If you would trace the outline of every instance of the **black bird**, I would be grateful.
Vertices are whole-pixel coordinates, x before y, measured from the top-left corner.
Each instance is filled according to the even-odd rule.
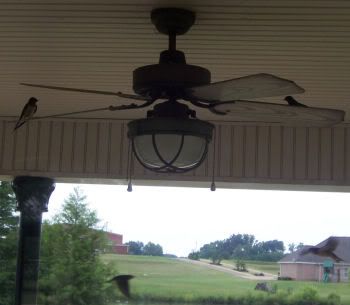
[[[339,242],[336,238],[332,237],[330,237],[327,241],[324,246],[319,247],[315,246],[308,247],[304,249],[300,252],[301,255],[305,255],[311,253],[316,255],[325,257],[329,257],[336,261],[337,262],[343,261],[344,260],[337,256],[334,252],[337,247]]]
[[[31,97],[27,103],[26,103],[18,120],[14,128],[14,131],[20,127],[29,120],[31,119],[37,110],[37,106],[36,104],[38,100],[34,97]]]
[[[129,280],[130,280],[135,277],[132,275],[118,275],[107,281],[110,282],[115,282],[117,285],[122,294],[128,298],[130,298],[130,291]]]
[[[307,106],[301,103],[296,100],[291,96],[286,96],[285,99],[286,102],[287,100],[287,103],[291,106],[306,107],[307,109]]]

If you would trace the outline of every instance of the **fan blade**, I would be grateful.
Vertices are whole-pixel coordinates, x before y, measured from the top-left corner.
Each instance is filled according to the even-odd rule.
[[[220,102],[228,101],[249,99],[296,94],[305,92],[306,91],[292,81],[269,74],[262,73],[214,83],[202,86],[189,88],[187,93],[189,97],[196,98],[204,102],[208,102],[210,103],[219,101]]]
[[[325,127],[334,125],[343,121],[345,116],[345,112],[341,110],[337,110],[324,108],[300,107],[261,102],[247,101],[239,100],[234,102],[222,102],[214,104],[209,108],[212,112],[217,114],[226,115],[230,120],[234,121],[238,120],[241,121],[245,120],[249,121],[266,122],[277,122],[283,125],[294,126],[314,126]]]
[[[118,96],[119,97],[128,98],[138,100],[148,100],[148,98],[145,98],[141,96],[136,95],[126,94],[119,92],[102,91],[98,90],[93,90],[74,88],[56,86],[52,86],[36,84],[24,83],[20,83],[20,85],[28,86],[32,87],[48,89],[77,92],[88,93],[106,95]]]

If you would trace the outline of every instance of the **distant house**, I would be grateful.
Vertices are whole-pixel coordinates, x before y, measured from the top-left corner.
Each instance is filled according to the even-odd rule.
[[[109,243],[109,245],[113,253],[120,254],[128,254],[128,245],[124,245],[123,242],[123,235],[110,232],[106,232]]]
[[[348,282],[349,282],[350,260],[350,237],[335,237],[338,241],[338,245],[334,253],[344,261],[338,263],[330,258],[319,256],[312,254],[301,255],[301,250],[311,246],[306,246],[293,253],[287,255],[278,262],[280,265],[280,277],[289,277],[295,280],[312,281]],[[325,245],[328,239],[327,239],[315,246],[321,246]]]

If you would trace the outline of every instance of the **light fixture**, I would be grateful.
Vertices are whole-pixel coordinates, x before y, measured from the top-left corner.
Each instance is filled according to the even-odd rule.
[[[170,100],[154,106],[154,110],[148,112],[147,118],[134,120],[128,123],[128,136],[131,142],[133,153],[142,166],[152,171],[164,173],[183,173],[194,169],[201,165],[207,155],[208,145],[211,142],[214,125],[208,122],[199,120],[195,118],[195,112],[191,110],[185,105],[180,103],[175,100]]]

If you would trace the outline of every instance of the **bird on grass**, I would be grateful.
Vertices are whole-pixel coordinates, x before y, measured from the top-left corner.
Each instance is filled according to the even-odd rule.
[[[129,280],[130,280],[135,277],[132,275],[118,275],[106,282],[112,282],[116,283],[118,287],[122,294],[128,298],[130,298],[130,289]]]
[[[35,104],[39,101],[35,97],[31,97],[25,105],[19,118],[14,128],[14,132],[16,130],[24,124],[31,119],[37,110],[37,105]]]
[[[308,247],[304,249],[300,252],[301,255],[305,255],[310,253],[313,254],[320,256],[326,257],[330,257],[331,258],[337,262],[344,261],[334,253],[339,243],[337,239],[333,237],[332,237],[330,238],[329,238],[325,244],[325,245],[319,247],[315,246]]]

